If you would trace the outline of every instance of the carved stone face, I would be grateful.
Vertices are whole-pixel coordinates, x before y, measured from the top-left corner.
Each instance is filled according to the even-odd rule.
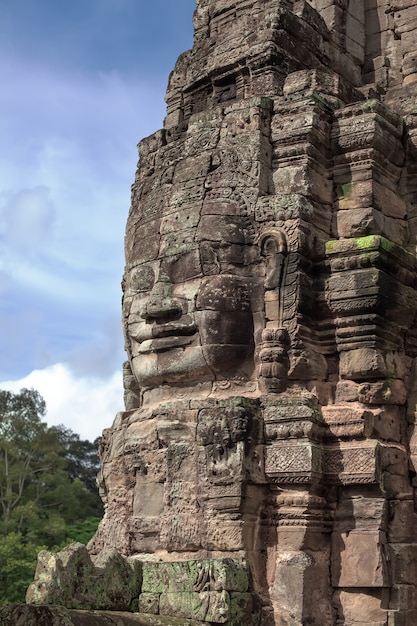
[[[181,231],[162,228],[158,258],[152,258],[152,250],[146,259],[146,240],[142,242],[141,262],[133,265],[126,275],[124,306],[125,330],[132,371],[142,389],[148,389],[167,384],[200,382],[244,375],[244,365],[253,352],[253,326],[248,284],[244,269],[245,238],[238,219],[216,215],[204,220],[202,227]]]

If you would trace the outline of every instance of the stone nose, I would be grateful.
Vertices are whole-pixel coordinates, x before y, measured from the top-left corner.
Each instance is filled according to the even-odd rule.
[[[175,318],[182,313],[182,308],[180,303],[176,300],[170,297],[166,298],[152,298],[146,305],[141,315],[143,318],[148,320],[152,319],[169,318],[167,319]]]
[[[142,318],[147,320],[154,319],[167,318],[169,319],[178,317],[182,312],[182,307],[179,301],[172,297],[171,290],[171,285],[165,281],[156,282],[149,298],[141,314]]]

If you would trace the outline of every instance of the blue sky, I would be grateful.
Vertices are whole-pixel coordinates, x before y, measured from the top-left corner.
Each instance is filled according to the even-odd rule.
[[[124,357],[120,317],[120,284],[123,267],[123,237],[137,157],[136,144],[140,139],[161,127],[165,111],[164,97],[168,76],[179,54],[192,46],[192,16],[196,0],[74,0],[64,3],[53,0],[2,0],[0,8],[0,139],[0,388],[17,390],[24,386],[37,388],[47,400],[49,423],[62,423],[90,440],[111,424],[115,412],[122,409],[121,368]]]

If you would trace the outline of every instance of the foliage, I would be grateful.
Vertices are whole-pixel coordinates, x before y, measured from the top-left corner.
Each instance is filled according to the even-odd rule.
[[[102,507],[95,480],[99,464],[97,449],[98,442],[82,441],[79,436],[63,426],[50,427],[42,420],[46,413],[46,405],[39,393],[32,389],[22,389],[18,394],[0,390],[0,601],[24,601],[24,590],[32,579],[38,551],[43,547],[51,549],[61,547],[71,540],[87,542],[94,533],[102,513]]]
[[[0,540],[0,603],[20,603],[24,601],[26,589],[33,578],[38,553],[43,547],[30,543],[23,543],[21,534],[15,533],[10,533]]]
[[[71,525],[67,525],[66,529],[67,533],[67,537],[64,544],[68,544],[74,542],[79,542],[86,545],[94,535],[96,531],[101,518],[97,517],[88,517],[88,518],[80,520]]]
[[[71,481],[75,482],[84,489],[84,499],[83,503],[84,517],[93,516],[101,517],[102,513],[102,505],[98,493],[96,478],[99,468],[98,448],[100,439],[98,438],[93,442],[86,440],[81,440],[79,435],[61,425],[57,427],[53,427],[49,430],[55,433],[58,439],[64,447],[65,465],[66,473]]]

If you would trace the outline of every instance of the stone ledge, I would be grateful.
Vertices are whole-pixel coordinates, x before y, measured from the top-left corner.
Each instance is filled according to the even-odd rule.
[[[154,615],[140,614],[135,614],[123,612],[97,611],[71,610],[57,606],[35,605],[8,605],[0,606],[0,626],[7,626],[205,626],[200,621]]]

